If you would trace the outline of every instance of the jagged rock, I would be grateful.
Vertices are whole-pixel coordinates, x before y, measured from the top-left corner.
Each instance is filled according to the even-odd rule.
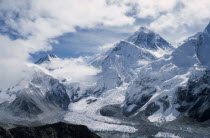
[[[206,72],[199,80],[193,81],[189,81],[186,88],[179,88],[177,92],[177,104],[178,102],[181,106],[176,109],[181,112],[186,112],[186,116],[195,119],[199,121],[205,121],[210,119],[210,73],[208,72]]]
[[[33,127],[18,127],[7,130],[4,129],[0,127],[0,138],[100,138],[99,136],[89,130],[86,126],[80,125],[67,124],[65,123],[60,122],[58,123],[41,126]]]
[[[49,62],[54,59],[59,58],[57,56],[52,54],[49,54],[41,58],[37,61],[36,60],[35,64],[40,64]]]
[[[162,49],[167,49],[169,50],[174,48],[165,40],[159,35],[152,31],[144,27],[140,27],[138,31],[133,34],[133,35],[128,38],[128,41],[134,43],[134,44],[147,49],[154,50],[158,50],[159,48]]]
[[[152,103],[150,103],[147,107],[145,111],[145,116],[150,116],[151,115],[160,109],[160,106],[155,104],[154,102]]]
[[[5,129],[1,127],[0,128],[0,138],[13,138],[9,131],[8,131]]]
[[[104,116],[112,117],[119,116],[120,113],[121,115],[121,109],[120,105],[106,105],[108,106],[104,106],[100,111],[100,113],[103,117]]]

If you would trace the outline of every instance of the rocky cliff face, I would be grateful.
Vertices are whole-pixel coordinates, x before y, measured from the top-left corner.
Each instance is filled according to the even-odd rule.
[[[85,126],[80,125],[76,125],[68,124],[60,122],[60,123],[53,124],[35,127],[18,127],[7,130],[0,127],[0,137],[5,138],[100,138],[100,137],[92,132]]]
[[[177,110],[186,114],[184,115],[202,122],[210,119],[210,77],[210,72],[208,71],[206,71],[204,75],[197,80],[195,81],[188,81],[187,86],[185,87],[180,87],[177,91],[177,100],[176,102],[181,105],[180,106]]]
[[[170,50],[174,48],[164,39],[159,35],[152,31],[144,27],[140,27],[138,31],[137,31],[127,39],[130,42],[140,47],[148,49],[154,51],[159,49]]]

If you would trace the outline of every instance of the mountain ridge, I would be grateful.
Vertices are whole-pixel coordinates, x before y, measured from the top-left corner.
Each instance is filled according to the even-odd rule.
[[[55,59],[59,58],[55,55],[53,54],[48,54],[42,57],[34,63],[36,64],[40,64],[49,62],[54,59]]]

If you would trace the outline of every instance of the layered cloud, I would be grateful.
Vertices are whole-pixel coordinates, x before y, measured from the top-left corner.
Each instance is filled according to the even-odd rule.
[[[64,59],[56,58],[48,62],[41,64],[41,68],[42,67],[50,71],[49,72],[49,73],[56,78],[62,81],[62,80],[66,80],[69,82],[80,82],[81,84],[90,85],[94,83],[95,83],[95,75],[100,72],[100,69],[98,69],[90,65],[88,65],[86,60],[85,57],[80,57],[78,58],[72,58]]]

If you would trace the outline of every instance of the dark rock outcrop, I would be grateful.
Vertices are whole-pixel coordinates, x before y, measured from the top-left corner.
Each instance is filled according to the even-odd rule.
[[[99,136],[89,130],[86,126],[80,125],[67,124],[65,123],[60,122],[58,123],[41,126],[35,127],[18,127],[7,130],[0,128],[0,138],[100,138]]]
[[[122,110],[120,105],[116,104],[115,105],[111,105],[103,106],[105,107],[101,108],[100,113],[102,116],[115,117],[122,116]]]
[[[210,72],[207,71],[199,80],[195,81],[189,81],[187,87],[185,88],[179,88],[177,92],[177,103],[180,104],[180,107],[176,109],[181,112],[185,112],[185,114],[189,117],[197,120],[202,122],[210,119]]]
[[[0,128],[0,138],[13,138],[9,131],[8,131],[5,129],[1,127]]]

